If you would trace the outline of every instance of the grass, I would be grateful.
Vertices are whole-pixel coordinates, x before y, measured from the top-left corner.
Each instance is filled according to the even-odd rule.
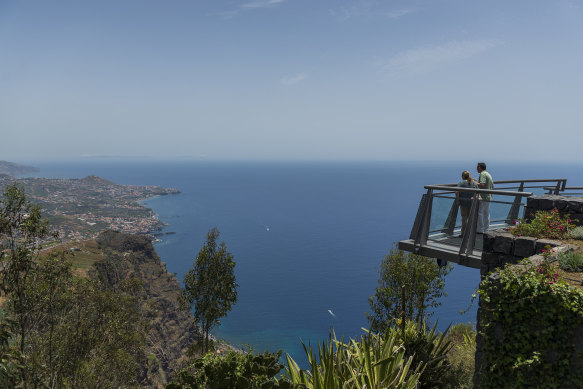
[[[460,389],[473,387],[473,378],[475,367],[476,335],[476,331],[472,323],[458,323],[451,326],[446,338],[454,346],[448,351],[447,357],[453,367],[449,372],[452,377],[449,381],[457,383],[451,387]]]
[[[583,268],[580,270],[567,270],[563,269],[560,265],[560,256],[565,255],[561,253],[555,258],[558,259],[551,264],[552,268],[559,274],[559,279],[564,281],[570,285],[579,289],[583,289]],[[567,240],[563,240],[562,242],[572,247],[572,251],[569,252],[568,255],[572,255],[583,256],[583,241],[572,239]]]
[[[88,271],[96,261],[103,258],[103,254],[96,242],[91,240],[89,241],[83,241],[69,242],[58,245],[46,251],[58,250],[62,250],[68,253],[68,259],[71,261],[73,272],[78,275],[84,277],[88,277]]]

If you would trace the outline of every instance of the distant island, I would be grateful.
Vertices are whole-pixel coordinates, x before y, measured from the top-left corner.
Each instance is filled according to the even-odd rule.
[[[39,171],[39,169],[35,167],[27,166],[14,163],[6,161],[0,161],[0,175],[7,175],[15,177],[25,174]]]
[[[17,183],[24,187],[27,198],[32,202],[41,206],[43,214],[49,221],[53,229],[57,231],[59,240],[79,240],[94,239],[101,231],[110,230],[134,234],[149,235],[151,239],[155,239],[153,233],[159,233],[165,225],[151,209],[141,205],[140,201],[156,196],[180,193],[178,189],[152,186],[120,185],[97,176],[91,175],[81,179],[17,178],[7,175],[0,175],[0,191],[7,185]]]

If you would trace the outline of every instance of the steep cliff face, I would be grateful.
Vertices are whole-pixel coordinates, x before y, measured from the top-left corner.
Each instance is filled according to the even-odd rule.
[[[124,280],[137,279],[141,284],[137,291],[141,299],[143,314],[149,321],[148,347],[146,365],[143,374],[147,375],[144,379],[153,387],[159,387],[168,381],[173,372],[177,369],[186,350],[191,343],[197,340],[197,330],[191,313],[180,309],[178,302],[181,288],[177,278],[168,272],[165,265],[155,251],[150,240],[143,236],[131,235],[107,230],[98,237],[97,242],[104,256],[93,264],[94,270],[90,271],[91,277],[99,278],[108,288],[117,289]]]

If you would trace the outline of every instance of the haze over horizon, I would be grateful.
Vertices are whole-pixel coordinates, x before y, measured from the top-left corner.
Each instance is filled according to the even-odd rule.
[[[358,0],[310,2],[303,0],[182,1],[163,2],[130,0],[122,2],[30,1],[0,0],[0,132],[0,160],[18,161],[82,157],[140,157],[248,160],[494,160],[583,161],[581,150],[583,83],[583,1],[512,1],[468,2],[459,0],[421,1]]]

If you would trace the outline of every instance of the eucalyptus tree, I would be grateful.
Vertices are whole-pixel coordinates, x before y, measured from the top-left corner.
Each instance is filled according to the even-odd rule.
[[[5,311],[8,318],[0,317],[0,387],[49,387],[125,387],[137,384],[140,372],[140,362],[144,360],[147,329],[147,322],[141,310],[140,281],[132,278],[116,281],[114,290],[103,280],[93,280],[75,276],[72,271],[72,265],[63,251],[40,252],[41,242],[50,235],[48,222],[42,218],[40,207],[27,201],[22,186],[8,185],[0,198],[0,290],[6,298]],[[111,260],[104,257],[101,261]]]
[[[40,207],[26,200],[24,188],[16,184],[6,186],[0,200],[0,289],[3,295],[9,296],[7,307],[12,317],[15,328],[14,332],[18,339],[18,347],[21,355],[25,354],[26,339],[35,324],[34,316],[37,310],[35,308],[39,303],[37,297],[28,293],[29,285],[35,273],[41,240],[50,235],[48,221],[42,218]],[[22,376],[25,386],[27,385],[27,377],[26,370],[22,368]]]
[[[440,299],[445,293],[445,277],[451,270],[451,266],[439,266],[433,259],[395,249],[392,249],[382,262],[379,271],[380,278],[374,295],[369,298],[371,312],[366,314],[373,331],[383,331],[389,328],[393,320],[403,318],[420,323],[431,315],[429,309],[441,305]]]
[[[223,242],[216,244],[220,233],[215,226],[207,234],[207,240],[198,254],[191,268],[184,278],[184,288],[182,294],[182,298],[190,307],[194,307],[194,316],[201,329],[204,341],[203,350],[206,354],[209,348],[209,333],[212,328],[220,323],[219,319],[225,316],[237,299],[237,285],[234,272],[235,264],[232,254],[227,251],[227,245]]]

